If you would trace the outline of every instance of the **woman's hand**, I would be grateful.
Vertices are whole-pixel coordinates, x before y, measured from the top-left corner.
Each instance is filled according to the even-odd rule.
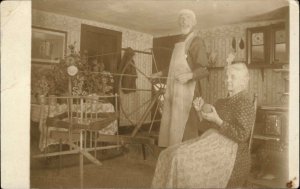
[[[204,103],[204,100],[200,97],[198,97],[194,99],[193,104],[194,107],[200,120],[201,122],[202,120],[201,109]]]
[[[189,72],[187,73],[183,73],[176,76],[176,80],[178,80],[181,84],[185,84],[186,83],[193,78],[193,73]]]
[[[220,126],[222,125],[223,121],[219,116],[214,107],[212,106],[211,105],[212,111],[213,112],[208,113],[204,113],[203,111],[201,112],[202,116],[202,118],[207,120],[211,122],[213,122]]]
[[[197,112],[200,111],[204,103],[204,99],[203,101],[202,97],[198,97],[194,99],[193,104],[193,105]]]

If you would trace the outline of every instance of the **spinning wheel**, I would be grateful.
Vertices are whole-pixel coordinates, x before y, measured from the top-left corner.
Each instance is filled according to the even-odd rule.
[[[160,122],[161,116],[159,110],[161,113],[163,97],[165,90],[164,85],[161,80],[166,79],[161,77],[154,80],[140,68],[132,62],[128,62],[124,67],[121,73],[119,80],[118,86],[120,98],[119,102],[120,104],[120,113],[121,111],[120,119],[127,120],[127,123],[135,127],[132,133],[131,132],[131,137],[135,137],[139,129],[145,124],[150,124],[149,133],[151,132],[152,127],[155,122]],[[134,105],[133,109],[132,107],[128,108],[128,103],[130,94],[131,96],[131,100],[133,100]],[[153,59],[155,71],[158,72],[156,62],[153,53],[151,53]],[[130,81],[135,82],[136,86],[125,84]],[[135,100],[135,97],[140,98]]]

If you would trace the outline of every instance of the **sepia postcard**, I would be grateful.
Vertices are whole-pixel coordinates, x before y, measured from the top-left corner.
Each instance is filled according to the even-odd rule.
[[[113,0],[46,0],[10,1],[1,1],[1,188],[299,188],[299,2],[292,0]]]

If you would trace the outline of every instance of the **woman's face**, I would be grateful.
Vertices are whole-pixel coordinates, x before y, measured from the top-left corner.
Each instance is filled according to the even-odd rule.
[[[191,31],[195,24],[194,20],[191,15],[186,14],[182,14],[181,16],[180,14],[178,21],[181,31],[182,34],[187,34]]]
[[[238,71],[227,70],[226,72],[226,76],[225,80],[226,86],[230,97],[231,96],[232,96],[243,90],[243,81],[244,81],[241,75]]]

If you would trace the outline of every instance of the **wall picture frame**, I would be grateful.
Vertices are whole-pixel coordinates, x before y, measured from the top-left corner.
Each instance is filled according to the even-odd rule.
[[[63,31],[56,30],[38,27],[33,26],[32,29],[32,55],[32,63],[43,64],[55,64],[59,63],[60,59],[64,58],[66,52],[67,38],[67,32]]]

